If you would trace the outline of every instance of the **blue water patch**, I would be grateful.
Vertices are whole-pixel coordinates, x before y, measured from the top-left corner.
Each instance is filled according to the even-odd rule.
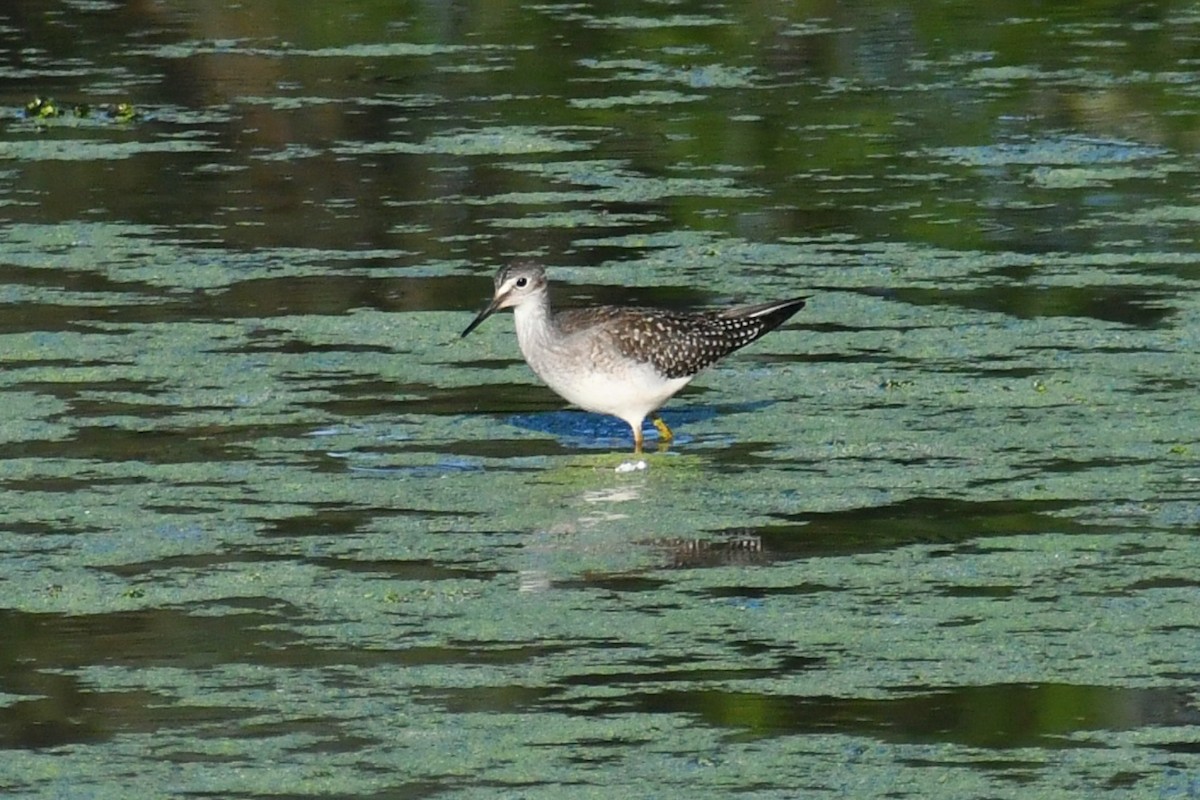
[[[587,449],[611,449],[632,445],[632,434],[628,424],[612,416],[575,410],[510,415],[505,421],[516,428],[552,435],[572,447]],[[688,440],[684,430],[691,424],[708,420],[724,414],[754,411],[770,405],[771,401],[757,401],[718,407],[702,405],[684,406],[662,413],[662,417],[680,442]],[[658,435],[649,418],[642,424],[647,443],[655,441]]]

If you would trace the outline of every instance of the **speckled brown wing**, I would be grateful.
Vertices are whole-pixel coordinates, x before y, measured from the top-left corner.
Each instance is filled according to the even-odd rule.
[[[559,312],[555,320],[563,333],[567,334],[599,325],[624,356],[651,365],[665,378],[681,378],[691,376],[728,354],[749,344],[780,325],[805,306],[804,297],[791,300],[734,308],[718,312],[691,313],[654,309],[606,306]]]

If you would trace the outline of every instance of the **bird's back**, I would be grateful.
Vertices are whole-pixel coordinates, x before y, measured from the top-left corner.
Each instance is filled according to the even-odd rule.
[[[555,324],[564,336],[595,336],[608,341],[627,359],[652,365],[665,378],[690,377],[726,355],[751,343],[780,325],[805,306],[805,298],[707,312],[678,312],[662,309],[608,306],[563,310],[554,315]]]

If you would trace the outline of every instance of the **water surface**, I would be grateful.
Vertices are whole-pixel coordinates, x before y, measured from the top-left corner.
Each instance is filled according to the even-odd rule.
[[[0,363],[0,748],[0,786],[8,797],[680,797],[1200,797],[1198,364],[1200,7],[1193,4],[766,3],[508,4],[16,1],[0,12]],[[561,303],[620,302],[686,307],[812,295],[794,322],[702,375],[664,410],[678,442],[629,473],[625,424],[566,408],[521,362],[509,320],[500,315],[464,341],[457,335],[488,298],[492,271],[515,257],[547,262]]]

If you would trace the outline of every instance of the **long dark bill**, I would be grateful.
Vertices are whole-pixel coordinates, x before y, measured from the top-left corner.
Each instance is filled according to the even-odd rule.
[[[498,306],[498,300],[494,298],[491,303],[481,311],[462,333],[460,338],[464,338],[472,332],[476,328],[487,318],[497,310]]]

